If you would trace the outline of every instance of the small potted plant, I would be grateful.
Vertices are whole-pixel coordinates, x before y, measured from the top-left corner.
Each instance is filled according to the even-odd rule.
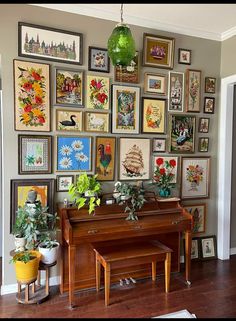
[[[39,252],[42,254],[41,261],[46,264],[51,264],[57,261],[58,255],[59,246],[59,242],[54,238],[49,234],[51,233],[46,233],[41,237],[40,242],[38,248]]]
[[[14,236],[15,246],[15,250],[16,252],[23,251],[25,250],[26,242],[27,242],[26,238],[25,229],[27,221],[27,217],[28,217],[27,213],[23,208],[19,207],[16,213],[17,213],[15,223],[13,226],[12,232]]]
[[[88,210],[89,214],[93,213],[95,210],[95,206],[99,206],[101,201],[99,197],[99,193],[101,192],[101,185],[97,180],[97,176],[99,175],[94,175],[88,176],[87,173],[84,173],[80,175],[79,176],[76,183],[74,184],[72,183],[69,187],[69,194],[75,202],[79,209],[85,206],[86,205],[88,205]]]

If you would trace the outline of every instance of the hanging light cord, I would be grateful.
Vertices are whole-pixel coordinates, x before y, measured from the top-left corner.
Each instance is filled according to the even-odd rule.
[[[123,23],[123,4],[121,4],[121,11],[120,9],[121,15],[121,23]]]

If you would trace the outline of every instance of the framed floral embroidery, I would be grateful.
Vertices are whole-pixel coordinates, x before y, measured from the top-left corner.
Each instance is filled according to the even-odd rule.
[[[186,79],[186,111],[189,112],[200,112],[201,94],[201,71],[199,70],[193,70],[189,69],[187,70]]]
[[[87,108],[103,110],[105,110],[109,109],[109,78],[107,77],[88,75],[87,78]]]

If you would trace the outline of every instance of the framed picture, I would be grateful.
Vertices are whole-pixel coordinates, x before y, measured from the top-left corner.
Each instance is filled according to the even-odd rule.
[[[210,93],[215,94],[216,88],[216,78],[212,77],[205,77],[205,93]]]
[[[76,64],[82,65],[83,39],[83,35],[80,33],[69,31],[48,27],[21,22],[18,22],[18,55],[30,58],[41,59],[56,61],[63,63],[67,63]]]
[[[139,134],[139,125],[140,93],[140,87],[113,84],[112,87],[112,133]]]
[[[84,115],[84,121],[85,131],[91,132],[95,132],[108,133],[110,128],[109,121],[110,117],[109,113],[88,112],[87,112]]]
[[[56,151],[57,157],[57,164],[56,171],[92,171],[92,138],[83,136],[57,136],[57,153]]]
[[[96,137],[96,154],[95,174],[98,174],[97,179],[101,181],[113,181],[115,177],[115,171],[116,143],[116,138],[114,137],[105,137],[103,136],[99,137],[100,136]]]
[[[150,98],[143,97],[142,100],[142,133],[154,133],[163,134],[165,133],[166,115],[166,99]]]
[[[84,101],[83,93],[84,83],[84,71],[78,70],[69,69],[61,68],[55,68],[55,69],[54,102],[55,105],[73,107],[83,107]]]
[[[212,259],[216,259],[217,257],[217,249],[216,236],[214,235],[210,236],[208,236],[202,237],[200,238],[201,250],[201,258],[204,260]]]
[[[139,83],[140,62],[139,53],[137,50],[135,56],[131,61],[130,65],[126,66],[122,66],[120,65],[114,66],[114,80],[118,82],[131,83]]]
[[[180,64],[184,64],[191,65],[191,50],[187,49],[179,48],[178,51],[178,63]]]
[[[87,75],[87,108],[103,110],[105,110],[109,109],[109,92],[110,88],[109,83],[110,82],[108,77],[99,77],[91,75]]]
[[[56,176],[57,186],[57,192],[68,192],[69,188],[69,187],[73,182],[74,184],[74,175],[58,175]]]
[[[209,138],[207,137],[200,137],[199,140],[199,146],[198,151],[201,152],[208,152],[209,144]]]
[[[15,223],[16,216],[16,212],[19,206],[24,206],[27,200],[28,192],[31,190],[35,190],[37,193],[37,198],[36,200],[41,202],[42,206],[47,206],[49,214],[54,212],[54,197],[55,179],[34,179],[13,179],[10,181],[11,187],[11,208],[10,229],[10,233],[12,233],[13,226]]]
[[[201,258],[200,242],[200,238],[196,237],[194,237],[192,238],[191,249],[191,260],[200,260]],[[185,250],[185,239],[183,239],[184,253],[184,255],[186,255]]]
[[[67,109],[56,109],[56,130],[59,131],[76,131],[80,132],[83,130],[83,126],[82,111]]]
[[[189,112],[200,112],[201,94],[201,71],[199,70],[195,70],[187,69],[186,80],[186,111]]]
[[[14,67],[14,86],[15,118],[15,130],[26,131],[50,131],[50,77],[49,70],[50,66],[48,64],[36,63],[13,59]]]
[[[88,69],[88,70],[92,71],[108,73],[110,72],[110,59],[108,55],[108,50],[104,48],[101,48],[89,46]]]
[[[200,119],[199,117],[199,125],[198,132],[201,133],[208,133],[209,131],[210,118],[201,117]]]
[[[195,150],[195,134],[196,118],[195,116],[191,116],[184,114],[170,114],[169,129],[170,130],[169,135],[170,140],[169,145],[169,151],[172,152],[179,153],[177,152],[184,153],[193,153]]]
[[[127,138],[121,137],[119,140],[119,151],[118,155],[119,159],[119,180],[146,180],[150,178],[150,139],[146,138]]]
[[[170,170],[170,173],[173,174],[173,178],[171,181],[171,183],[177,183],[177,177],[178,161],[178,157],[164,156],[159,156],[159,155],[153,157],[153,174],[157,166],[161,171],[162,167],[165,171],[165,173],[167,169],[167,173]],[[172,170],[169,164],[171,164],[170,160],[171,161],[173,162],[172,165],[173,165]],[[167,163],[167,167],[166,165]]]
[[[204,113],[213,114],[214,114],[215,100],[215,98],[213,97],[204,97]]]
[[[166,138],[157,138],[155,139],[154,137],[153,142],[153,150],[151,151],[156,152],[165,152],[166,150]]]
[[[143,65],[146,66],[161,68],[173,69],[174,55],[174,50],[175,40],[176,39],[167,37],[154,35],[152,34],[144,33],[143,36]]]
[[[167,75],[163,74],[154,73],[146,72],[144,75],[144,92],[147,93],[161,95],[166,95],[167,93]]]
[[[181,190],[181,199],[209,198],[210,180],[210,157],[202,157],[182,157]]]
[[[169,73],[169,85],[168,87],[169,89],[168,100],[169,98],[168,111],[183,112],[184,102],[184,73],[171,71]]]
[[[195,235],[206,232],[205,231],[206,213],[206,204],[195,204],[191,205],[185,206],[184,207],[193,217],[193,229],[192,231]]]
[[[18,174],[48,174],[52,172],[51,155],[52,155],[51,151],[52,147],[52,136],[32,135],[18,135],[18,149],[19,149],[18,153],[19,157],[18,168]]]

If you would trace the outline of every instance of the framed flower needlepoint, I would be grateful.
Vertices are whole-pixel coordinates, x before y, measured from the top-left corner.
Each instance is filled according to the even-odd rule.
[[[89,75],[87,77],[87,108],[104,110],[105,109],[109,109],[109,82],[110,82],[108,77],[100,77]]]

